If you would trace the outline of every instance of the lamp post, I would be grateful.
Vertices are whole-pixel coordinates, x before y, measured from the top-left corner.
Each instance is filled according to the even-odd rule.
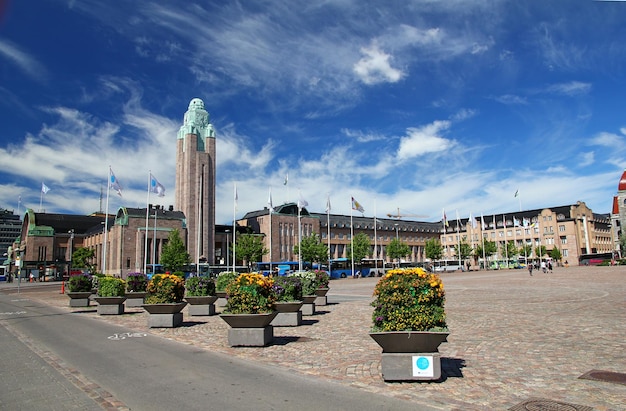
[[[73,253],[73,247],[74,233],[74,229],[69,230],[70,235],[69,252],[69,256],[68,273],[67,271],[68,279],[71,274],[72,263]],[[62,279],[63,282],[66,279]]]
[[[397,223],[395,223],[396,237],[397,244],[395,245],[399,246],[399,227],[398,229],[399,224]],[[397,260],[397,268],[400,268],[400,258],[398,255]]]

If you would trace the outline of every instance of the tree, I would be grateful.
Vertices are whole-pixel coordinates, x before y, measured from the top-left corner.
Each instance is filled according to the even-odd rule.
[[[547,255],[547,250],[545,246],[541,245],[540,245],[535,248],[535,253],[538,258],[542,258],[545,255]]]
[[[512,240],[507,242],[506,242],[503,247],[503,255],[508,256],[508,258],[512,258],[518,255],[518,250],[513,241]]]
[[[162,248],[162,252],[160,258],[160,264],[162,264],[166,272],[170,272],[183,271],[184,267],[190,263],[190,257],[181,238],[178,230],[177,229],[170,232],[167,242]]]
[[[409,246],[405,243],[398,239],[393,239],[385,248],[387,256],[393,260],[398,259],[405,257],[410,254],[411,251]]]
[[[309,236],[306,236],[301,239],[300,247],[297,245],[294,246],[294,253],[298,254],[300,249],[300,254],[303,261],[310,262],[318,262],[320,263],[328,259],[328,246],[322,243],[317,233],[313,233]]]
[[[364,233],[360,233],[355,235],[353,239],[352,246],[349,245],[347,249],[347,255],[349,260],[352,260],[352,255],[354,257],[355,264],[360,264],[361,260],[369,255],[370,249],[370,241],[368,236]]]
[[[441,260],[443,253],[443,248],[441,244],[438,239],[430,239],[425,241],[425,254],[426,258],[433,260]]]
[[[268,253],[268,250],[264,246],[263,239],[261,235],[247,234],[241,234],[237,239],[235,245],[235,254],[237,258],[241,258],[241,260],[247,262],[248,268],[250,268],[252,263],[262,260],[262,256]]]
[[[72,266],[79,268],[86,268],[89,272],[93,272],[94,268],[92,261],[95,255],[95,252],[92,248],[83,247],[74,251],[72,255]]]
[[[522,256],[527,257],[531,257],[532,253],[532,245],[528,244],[524,244],[526,245],[521,246],[519,250],[519,255]]]
[[[460,257],[461,261],[466,259],[470,256],[472,255],[472,249],[471,245],[466,242],[464,238],[463,240],[461,240],[460,244],[455,245],[454,248],[455,255],[457,259]]]
[[[555,247],[555,248],[552,249],[550,253],[550,257],[555,261],[560,261],[562,257],[562,255],[559,249]]]

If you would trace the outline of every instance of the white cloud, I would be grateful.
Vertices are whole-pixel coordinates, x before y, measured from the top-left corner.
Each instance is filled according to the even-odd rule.
[[[571,81],[573,82],[565,83],[553,84],[547,88],[547,92],[571,96],[583,94],[588,94],[591,90],[592,86],[590,83],[586,83],[577,81]]]
[[[411,128],[407,129],[407,136],[401,138],[400,145],[397,152],[397,156],[401,161],[431,153],[438,153],[450,149],[455,145],[455,141],[441,137],[439,134],[450,127],[450,121],[434,121],[433,123],[419,128]]]
[[[3,56],[10,61],[18,66],[25,73],[29,76],[35,79],[40,80],[46,77],[46,68],[40,63],[34,57],[19,49],[18,46],[13,43],[6,40],[0,39],[0,56]]]
[[[369,85],[387,82],[394,83],[400,80],[403,76],[403,71],[391,67],[390,60],[391,56],[378,48],[376,44],[371,45],[373,46],[360,48],[363,56],[354,66],[354,71],[362,82]]]

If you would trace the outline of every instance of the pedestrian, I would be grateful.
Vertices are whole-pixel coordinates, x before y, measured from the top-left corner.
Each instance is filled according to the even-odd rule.
[[[549,261],[548,264],[548,269],[549,273],[552,273],[553,271],[553,266],[551,261]]]
[[[528,269],[530,276],[534,275],[532,274],[533,268],[533,264],[528,264]]]
[[[545,261],[541,261],[540,266],[544,274],[545,273],[547,272],[547,269]]]

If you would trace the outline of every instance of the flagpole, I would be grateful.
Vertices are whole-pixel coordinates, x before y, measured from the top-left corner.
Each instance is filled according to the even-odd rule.
[[[326,209],[327,213],[327,232],[328,254],[328,272],[330,275],[331,269],[331,258],[332,260],[331,251],[331,242],[330,221],[330,211],[331,207],[329,193],[327,195],[327,205]]]
[[[196,253],[195,257],[196,265],[196,272],[199,273],[201,268],[199,267],[200,261],[200,252],[202,243],[201,239],[202,237],[203,225],[201,208],[204,189],[204,166],[202,166],[202,171],[200,177],[199,175],[200,181],[198,187],[198,193],[197,198],[198,198],[196,214],[196,245],[195,249]]]
[[[353,203],[351,198],[350,213],[350,218],[351,222],[350,226],[351,236],[350,234],[351,246],[351,268],[352,278],[355,278],[354,265],[353,241],[354,236],[353,233],[353,213],[352,211],[353,207]]]
[[[43,188],[43,183],[42,181],[42,185],[40,193],[40,203],[39,212],[42,212],[42,203],[44,191]]]
[[[234,196],[233,217],[233,262],[232,271],[235,272],[235,268],[236,264],[235,262],[236,256],[236,252],[235,248],[236,244],[236,234],[235,230],[236,226],[236,217],[237,203],[238,197],[237,192],[236,181],[234,184]]]
[[[269,188],[269,197],[268,201],[269,209],[269,275],[273,274],[272,267],[272,218],[273,208],[271,192],[271,185]]]
[[[484,238],[485,238],[484,234],[485,228],[484,217],[482,213],[481,214],[481,230],[482,244],[483,260],[483,264],[485,271],[487,268],[486,256],[485,249],[485,242]]]
[[[301,239],[302,235],[301,230],[302,230],[301,221],[301,212],[300,201],[298,201],[298,265],[299,271],[302,271],[301,247]]]
[[[111,167],[109,164],[109,169],[107,181],[107,192],[106,205],[105,216],[104,227],[105,225],[104,234],[103,252],[102,259],[102,274],[106,274],[106,255],[107,251],[108,231],[108,219],[109,199],[111,180]]]
[[[505,261],[506,266],[508,269],[508,243],[506,233],[506,221],[504,213],[502,216],[503,218],[503,226],[504,230],[503,234],[504,238]]]
[[[144,274],[147,274],[148,242],[149,218],[149,213],[150,191],[150,184],[151,170],[149,170],[147,189],[146,213],[145,224],[145,230],[144,249],[143,270]],[[154,268],[153,271],[154,274]],[[153,263],[154,265],[154,260]]]
[[[378,274],[377,257],[378,252],[377,245],[376,224],[377,226],[377,202],[375,198],[374,215],[374,243],[375,247],[374,252],[375,266],[376,274]]]
[[[457,246],[459,265],[461,265],[461,258],[460,239],[460,221],[459,216],[458,209],[456,209],[457,225]]]

